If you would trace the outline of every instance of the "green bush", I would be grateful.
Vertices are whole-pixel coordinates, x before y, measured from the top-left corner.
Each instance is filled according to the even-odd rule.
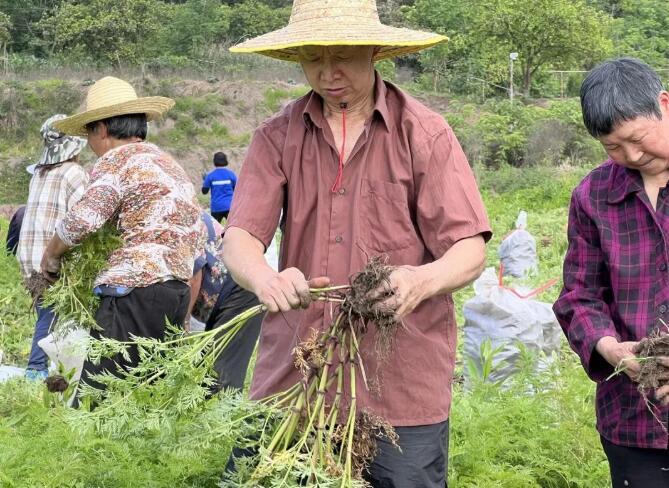
[[[8,164],[0,167],[0,205],[9,204],[22,204],[27,201],[30,179],[30,175],[25,169],[24,163],[19,162],[13,165]]]
[[[480,107],[467,103],[454,102],[445,116],[453,128],[471,163],[494,168],[504,164],[515,166],[531,166],[544,164],[555,165],[567,163],[597,162],[605,157],[598,142],[591,138],[582,125],[580,107],[577,100],[553,101],[545,107],[536,105],[526,105],[522,103],[491,99]]]
[[[85,94],[72,83],[60,80],[42,80],[31,82],[0,82],[0,155],[5,156],[10,156],[31,154],[33,157],[41,148],[41,141],[39,130],[45,120],[56,113],[71,114],[80,105]]]

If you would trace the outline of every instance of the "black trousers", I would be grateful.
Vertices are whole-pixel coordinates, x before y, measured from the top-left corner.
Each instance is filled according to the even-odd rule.
[[[616,445],[600,436],[603,448],[609,462],[613,488],[669,488],[669,449],[634,448]]]
[[[224,218],[228,219],[229,211],[222,211],[220,212],[211,212],[212,217],[218,221],[220,224],[222,220]]]
[[[166,321],[176,326],[182,326],[187,312],[190,298],[190,290],[188,285],[179,281],[174,280],[134,289],[127,295],[119,297],[103,296],[95,318],[101,330],[92,330],[91,335],[95,340],[104,337],[124,341],[130,341],[132,335],[136,336],[163,339],[165,334]],[[105,371],[115,374],[119,371],[116,364],[126,370],[135,366],[140,362],[136,346],[129,349],[130,361],[126,360],[120,355],[102,359],[98,365],[85,360],[80,381],[103,390],[105,386],[91,379],[90,376]]]
[[[383,438],[377,438],[377,455],[363,474],[366,481],[374,488],[447,488],[448,453],[449,433],[449,420],[440,423],[422,426],[404,427],[396,427],[395,430],[399,437],[398,448]],[[234,448],[226,467],[227,472],[235,472],[235,459],[257,455],[257,450],[245,448]]]
[[[229,388],[239,390],[243,389],[249,363],[259,336],[263,316],[259,315],[251,319],[235,336],[229,346],[215,359],[214,368],[218,376],[217,391]],[[206,325],[206,331],[219,327],[246,310],[259,304],[257,297],[252,293],[240,287],[228,277],[223,289]]]
[[[442,488],[447,487],[448,454],[449,432],[449,420],[437,424],[407,427],[395,427],[396,432],[399,436],[399,448],[391,444],[388,440],[381,438],[377,440],[378,453],[370,465],[365,475],[366,480],[375,488]]]

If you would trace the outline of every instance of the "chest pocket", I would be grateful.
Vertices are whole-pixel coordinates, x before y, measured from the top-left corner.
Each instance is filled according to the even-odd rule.
[[[365,247],[378,252],[386,252],[404,248],[416,244],[418,240],[415,228],[410,216],[410,210],[408,204],[406,186],[399,184],[376,180],[363,179],[361,189],[361,199],[362,213],[360,235]]]

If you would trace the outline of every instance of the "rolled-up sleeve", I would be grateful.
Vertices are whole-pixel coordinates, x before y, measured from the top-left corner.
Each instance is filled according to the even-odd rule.
[[[482,199],[469,163],[460,145],[449,126],[435,136],[429,152],[425,156],[416,158],[416,164],[424,166],[417,171],[422,176],[416,181],[417,223],[423,240],[435,259],[439,258],[457,241],[481,234],[487,242],[491,238],[492,234]]]
[[[56,231],[61,240],[70,247],[79,244],[89,235],[101,228],[116,212],[121,201],[120,170],[115,170],[112,165],[105,161],[103,156],[96,164],[91,173],[91,179],[81,198],[74,205],[56,227]]]
[[[280,139],[265,122],[254,134],[238,180],[230,213],[227,223],[227,227],[237,227],[246,231],[262,242],[267,249],[272,240],[276,231],[283,206],[285,192],[286,178],[281,166],[282,150]]]
[[[595,349],[597,342],[606,335],[620,339],[611,316],[608,302],[611,297],[611,286],[604,254],[601,248],[598,231],[596,225],[583,209],[578,190],[571,197],[568,228],[569,245],[565,258],[563,270],[564,286],[562,292],[553,307],[554,311],[571,347],[578,355],[588,376],[595,381],[602,381],[613,372],[613,367],[606,362]]]

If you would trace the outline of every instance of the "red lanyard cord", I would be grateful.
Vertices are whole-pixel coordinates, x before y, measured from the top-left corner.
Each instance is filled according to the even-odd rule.
[[[343,130],[342,141],[342,146],[341,151],[339,155],[339,164],[337,177],[331,190],[332,193],[336,193],[341,185],[343,174],[345,152],[346,142],[346,113],[347,103],[341,103],[340,107],[342,110],[342,126]]]

